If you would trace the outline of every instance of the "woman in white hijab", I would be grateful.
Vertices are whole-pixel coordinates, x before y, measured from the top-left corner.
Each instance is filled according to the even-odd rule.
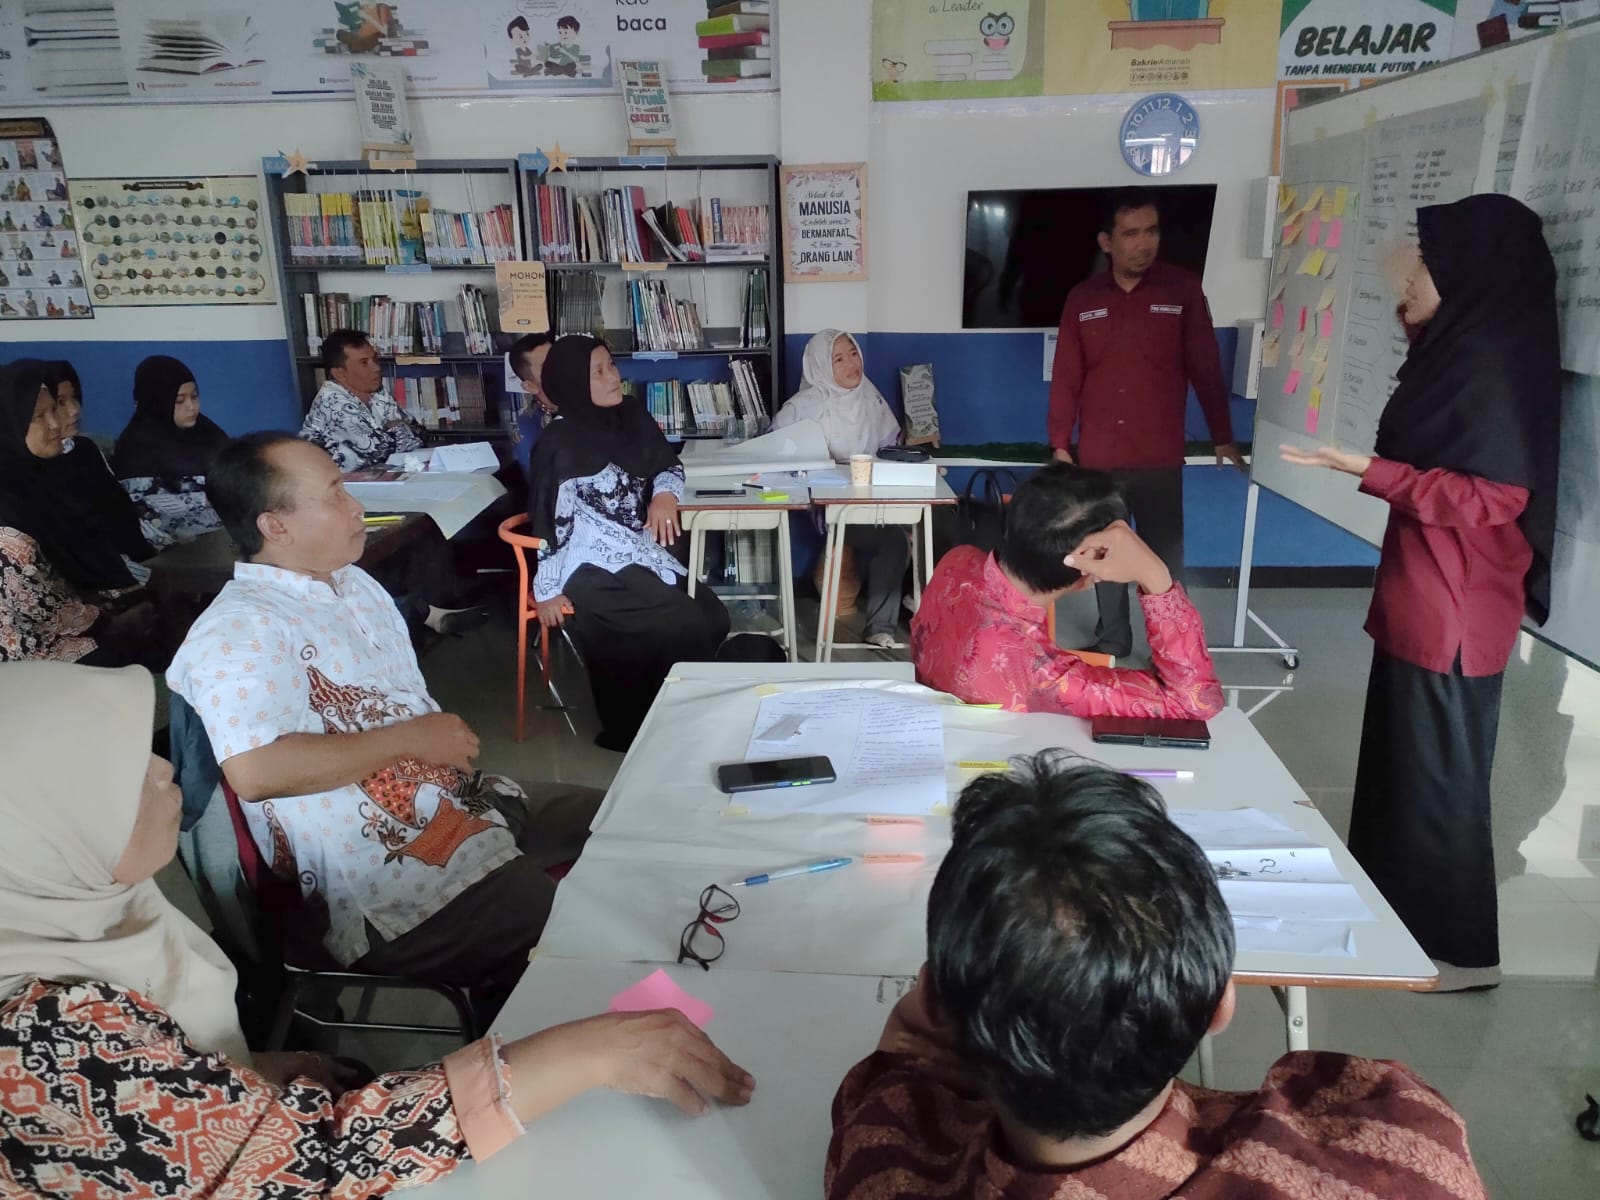
[[[175,1195],[373,1195],[439,1178],[468,1157],[484,1158],[510,1143],[529,1121],[594,1085],[667,1098],[691,1114],[705,1110],[706,1097],[742,1105],[754,1083],[680,1013],[613,1013],[549,1029],[503,1046],[497,1037],[481,1039],[428,1068],[391,1073],[337,1094],[303,1056],[249,1055],[234,1010],[234,971],[210,940],[166,901],[152,878],[175,851],[182,802],[168,763],[149,754],[154,685],[142,667],[113,671],[49,662],[0,665],[0,1063],[8,1064],[0,1107],[1,1178],[24,1195],[113,1194],[138,1200]],[[94,746],[84,747],[76,731],[94,732]]]
[[[774,429],[806,419],[820,423],[832,458],[842,462],[857,454],[869,454],[900,441],[900,425],[878,389],[864,375],[860,346],[850,333],[828,328],[812,336],[803,358],[803,385],[775,415]],[[866,595],[865,640],[884,649],[894,645],[902,583],[909,560],[909,543],[901,527],[849,526],[845,539],[855,558],[856,573],[864,579]]]

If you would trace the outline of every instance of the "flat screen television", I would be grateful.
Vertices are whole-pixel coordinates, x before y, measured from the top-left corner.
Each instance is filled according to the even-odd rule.
[[[1079,283],[1109,266],[1096,241],[1102,212],[1118,188],[1089,188],[975,191],[968,192],[963,293],[963,329],[1056,328],[1068,292]],[[1157,196],[1162,222],[1161,259],[1202,275],[1206,260],[1217,190],[1216,185],[1166,185],[1149,189]]]

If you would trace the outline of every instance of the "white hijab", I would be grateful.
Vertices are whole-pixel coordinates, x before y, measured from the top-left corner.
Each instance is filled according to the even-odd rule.
[[[150,674],[141,667],[107,670],[58,663],[27,661],[0,666],[0,910],[0,1004],[35,979],[105,982],[139,993],[167,1011],[201,1053],[220,1053],[246,1066],[251,1062],[235,1009],[235,971],[217,945],[164,898],[153,878],[129,886],[117,882],[112,874],[130,843],[149,761],[154,689]]]
[[[835,381],[832,360],[835,340],[847,336],[860,354],[859,343],[847,332],[826,328],[815,334],[808,344],[803,357],[803,385],[778,412],[774,420],[774,429],[802,420],[815,420],[821,425],[831,456],[840,462],[855,454],[870,454],[883,447],[900,441],[900,425],[879,391],[864,373],[856,388],[844,388]]]

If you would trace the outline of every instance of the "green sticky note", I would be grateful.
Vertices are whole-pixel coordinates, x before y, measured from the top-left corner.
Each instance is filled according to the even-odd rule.
[[[761,493],[761,499],[765,502],[784,502],[790,500],[789,493],[774,491],[765,491]]]

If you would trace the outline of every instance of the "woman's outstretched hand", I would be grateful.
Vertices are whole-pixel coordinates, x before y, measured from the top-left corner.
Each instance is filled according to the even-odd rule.
[[[1373,460],[1371,456],[1358,454],[1327,446],[1320,447],[1313,451],[1305,451],[1293,445],[1280,445],[1280,455],[1283,461],[1298,466],[1326,468],[1362,477],[1370,467]]]

